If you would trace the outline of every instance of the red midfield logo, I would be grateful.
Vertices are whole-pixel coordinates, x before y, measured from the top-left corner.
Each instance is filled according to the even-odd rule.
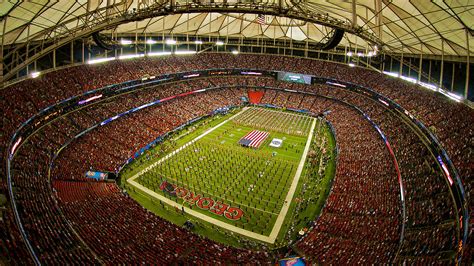
[[[208,197],[204,197],[200,194],[195,195],[194,193],[184,188],[168,182],[164,180],[160,185],[160,190],[164,191],[172,195],[174,195],[182,199],[192,206],[197,205],[200,209],[207,210],[213,213],[225,217],[230,220],[238,220],[242,217],[244,213],[241,209],[236,207],[232,207],[227,204],[225,204],[220,201],[216,201]]]

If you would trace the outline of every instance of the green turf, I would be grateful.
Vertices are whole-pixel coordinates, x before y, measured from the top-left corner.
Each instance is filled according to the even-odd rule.
[[[230,121],[168,159],[140,177],[137,182],[162,195],[168,195],[160,189],[160,184],[165,181],[186,189],[194,194],[198,194],[234,207],[240,208],[244,214],[241,219],[234,221],[227,219],[224,215],[220,215],[198,208],[194,209],[209,216],[231,224],[243,229],[265,235],[269,235],[282,207],[290,185],[296,172],[307,137],[286,134],[283,126],[276,127],[277,131],[269,131],[270,137],[266,139],[259,149],[244,147],[238,144],[238,140],[254,129],[260,129],[259,124],[269,112],[260,108],[252,108],[239,115],[236,119],[242,119],[237,123]],[[270,111],[270,116],[277,114],[306,122],[306,132],[308,132],[309,118],[292,114],[284,114],[274,111]],[[285,139],[281,148],[274,148],[267,145],[274,138]],[[180,198],[173,198],[178,202],[193,207],[195,206]],[[254,117],[259,118],[253,126],[244,126],[252,123]],[[245,116],[250,114],[248,121]],[[299,126],[288,125],[295,128]]]
[[[213,218],[262,235],[269,235],[282,206],[302,156],[312,118],[259,108],[245,111],[233,121],[228,122],[164,161],[138,178],[137,182],[152,190]],[[277,241],[277,245],[295,238],[298,230],[305,227],[307,222],[313,220],[320,211],[325,201],[331,180],[334,174],[334,155],[331,151],[335,144],[328,128],[318,119],[310,151],[312,158],[308,158],[295,194]],[[226,116],[217,116],[199,122],[177,133],[141,157],[123,170],[121,174],[122,179],[126,179],[194,139],[205,131],[230,117],[240,110],[236,110]],[[157,204],[157,200],[135,189],[128,187],[130,195],[147,208],[159,215],[178,224],[183,224],[185,219],[191,219],[202,225],[195,230],[218,241],[240,247],[241,243],[223,229],[219,230],[208,222],[198,221],[192,216],[171,210],[162,204]],[[198,194],[242,210],[244,214],[239,220],[230,220],[223,215],[218,215],[207,210],[203,210],[179,197],[173,197],[159,188],[163,180],[181,187],[194,194]],[[270,135],[258,150],[238,145],[239,139],[254,129],[268,131]],[[283,139],[283,147],[273,148],[268,145],[273,138]],[[286,122],[279,124],[277,117]],[[267,119],[261,118],[258,114],[263,114]]]

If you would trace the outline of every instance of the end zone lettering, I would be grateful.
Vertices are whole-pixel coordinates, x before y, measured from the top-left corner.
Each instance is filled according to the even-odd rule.
[[[204,197],[200,194],[195,194],[187,189],[168,182],[164,180],[160,185],[160,190],[176,196],[182,199],[191,205],[195,205],[201,209],[210,211],[215,214],[220,216],[224,215],[227,219],[232,220],[238,220],[242,217],[244,213],[241,209],[236,207],[232,207],[220,201],[216,201],[208,197]],[[175,189],[173,191],[169,191],[170,187]]]

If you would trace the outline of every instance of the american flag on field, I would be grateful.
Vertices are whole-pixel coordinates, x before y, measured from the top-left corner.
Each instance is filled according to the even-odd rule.
[[[258,148],[269,135],[269,133],[267,132],[257,130],[253,130],[239,140],[239,144],[249,147]]]
[[[259,14],[257,18],[257,23],[262,24],[260,25],[265,25],[265,15],[261,14]]]

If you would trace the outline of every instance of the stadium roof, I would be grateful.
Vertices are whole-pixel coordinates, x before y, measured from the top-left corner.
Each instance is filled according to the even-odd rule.
[[[467,31],[471,34],[474,27],[474,3],[467,0],[390,0],[319,0],[297,1],[289,0],[258,2],[241,2],[255,10],[270,10],[271,5],[282,11],[279,15],[266,14],[264,23],[259,22],[257,14],[245,13],[238,10],[235,0],[215,0],[212,5],[222,6],[227,3],[227,12],[206,12],[178,13],[162,16],[146,18],[137,22],[132,21],[113,26],[115,33],[180,34],[276,38],[318,42],[329,32],[327,27],[295,18],[284,17],[288,10],[305,15],[317,15],[333,24],[341,23],[361,32],[372,34],[390,50],[396,52],[403,48],[407,53],[442,54],[463,56],[467,55]],[[54,1],[32,0],[27,1],[9,0],[3,2],[0,11],[2,18],[2,44],[6,45],[50,38],[61,37],[65,31],[72,32],[84,30],[86,25],[107,19],[111,19],[122,16],[127,12],[138,12],[172,5],[176,6],[197,5],[198,1],[194,2],[175,0],[168,2],[145,0],[64,0]],[[367,48],[367,41],[350,34],[346,34],[341,44],[353,47]],[[468,47],[474,51],[474,42]]]

